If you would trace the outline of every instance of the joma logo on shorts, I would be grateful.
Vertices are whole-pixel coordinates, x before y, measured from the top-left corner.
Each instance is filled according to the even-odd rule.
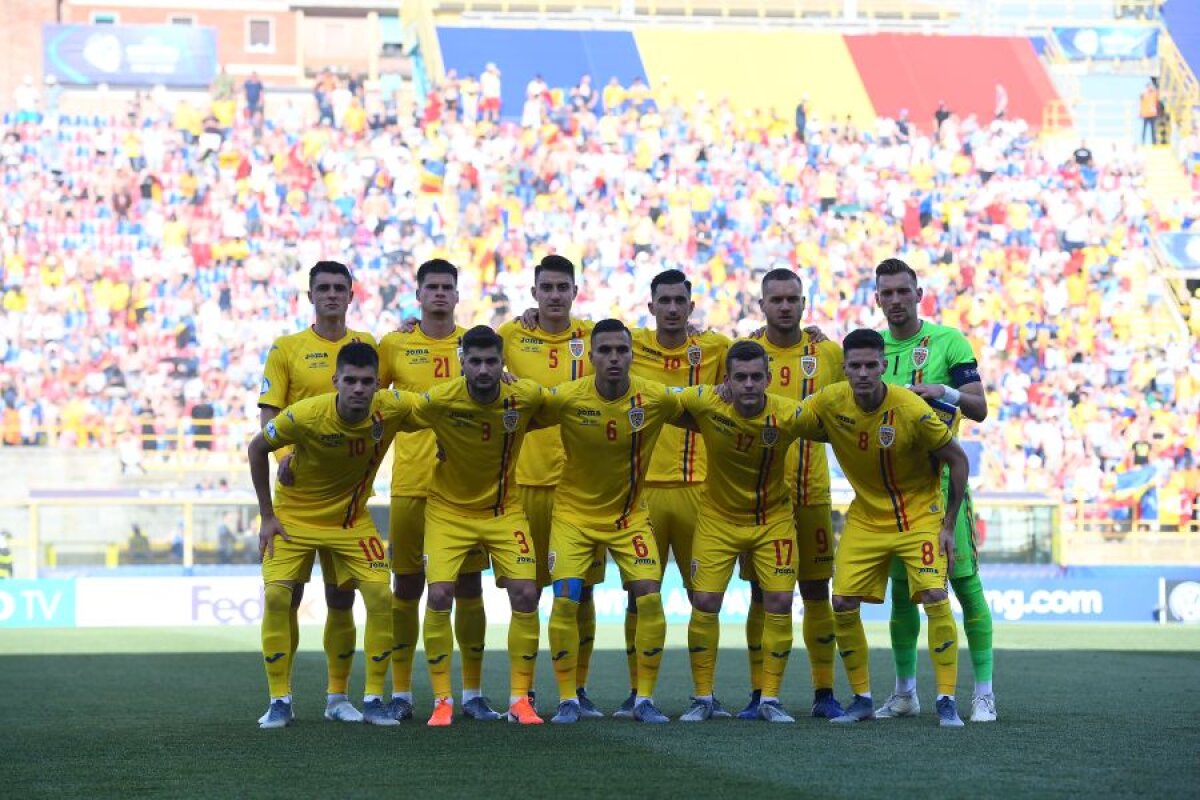
[[[773,570],[775,575],[791,575],[795,574],[795,570],[791,568],[783,567],[777,567]]]
[[[368,564],[368,568],[372,570],[386,570],[390,568],[388,562],[384,561],[369,561]]]
[[[516,560],[518,564],[535,564],[535,559],[527,556],[518,556]]]
[[[919,569],[919,574],[938,574],[938,569],[929,567],[923,567]]]
[[[653,558],[636,558],[634,564],[640,566],[646,565],[651,566],[656,564],[656,560]]]

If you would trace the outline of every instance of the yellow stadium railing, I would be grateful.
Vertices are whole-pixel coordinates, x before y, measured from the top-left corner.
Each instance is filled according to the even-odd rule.
[[[1197,121],[1196,116],[1200,101],[1200,83],[1164,26],[1160,33],[1159,48],[1161,63],[1159,84],[1161,97],[1168,115],[1167,129],[1168,141],[1182,161],[1192,154],[1183,152],[1182,145],[1185,140],[1196,128]]]

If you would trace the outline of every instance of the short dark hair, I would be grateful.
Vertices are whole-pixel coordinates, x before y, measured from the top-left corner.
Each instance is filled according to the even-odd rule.
[[[539,279],[542,273],[547,271],[560,273],[568,275],[574,283],[575,279],[575,266],[570,260],[563,256],[555,254],[546,256],[535,266],[534,275],[535,282]]]
[[[790,270],[785,268],[775,268],[767,272],[762,278],[760,287],[763,294],[765,295],[767,283],[773,281],[794,281],[802,287],[802,280],[797,274]]]
[[[867,349],[876,350],[883,354],[887,352],[884,340],[881,334],[875,330],[860,328],[849,333],[843,340],[843,355],[854,349]]]
[[[494,348],[503,353],[503,340],[492,328],[486,325],[478,325],[467,331],[463,336],[460,343],[464,354],[469,349],[485,349]]]
[[[918,276],[914,269],[901,259],[895,258],[888,258],[879,263],[875,270],[876,279],[883,276],[888,276],[902,274],[907,274],[913,279],[914,283],[918,283]]]
[[[764,367],[769,370],[769,359],[764,347],[757,342],[749,340],[738,340],[726,351],[725,368],[727,374],[732,372],[732,362],[737,361],[747,361],[762,359]]]
[[[318,261],[309,271],[309,287],[311,288],[314,283],[317,276],[322,273],[335,274],[344,276],[350,285],[353,286],[353,278],[351,273],[347,266],[340,262],[329,260]]]
[[[616,319],[609,318],[600,321],[596,323],[592,330],[590,339],[593,343],[597,335],[605,333],[622,332],[632,341],[632,337],[631,333],[624,323]]]
[[[653,299],[656,289],[661,285],[683,285],[689,294],[692,290],[692,285],[683,272],[677,269],[668,269],[657,274],[651,281],[651,296]]]
[[[452,277],[457,287],[458,270],[452,263],[445,259],[437,258],[426,261],[419,266],[416,276],[418,289],[422,286],[427,276],[433,274],[448,275]]]
[[[342,347],[337,356],[335,369],[340,370],[343,366],[368,367],[378,370],[379,364],[379,356],[374,346],[364,342],[354,341]]]

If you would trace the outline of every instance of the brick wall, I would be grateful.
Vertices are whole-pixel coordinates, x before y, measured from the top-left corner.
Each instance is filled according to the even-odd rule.
[[[26,75],[31,75],[40,86],[42,71],[42,39],[41,28],[44,23],[56,21],[56,0],[0,0],[0,106],[9,109],[12,105],[12,93]]]

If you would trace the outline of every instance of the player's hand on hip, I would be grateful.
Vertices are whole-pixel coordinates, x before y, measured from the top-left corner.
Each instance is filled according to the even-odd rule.
[[[941,398],[945,392],[945,388],[939,384],[933,384],[920,383],[910,385],[908,388],[923,399],[928,400],[935,400]]]
[[[808,335],[811,342],[815,344],[828,341],[828,337],[816,326],[809,326],[803,329],[804,333]]]
[[[411,333],[416,330],[420,322],[419,318],[412,317],[408,317],[403,319],[398,329],[398,333]]]
[[[515,383],[520,379],[508,371],[504,370],[501,375],[500,381],[507,386]]]
[[[260,563],[266,556],[274,557],[274,540],[277,535],[285,541],[291,541],[278,517],[271,516],[262,520],[259,535],[259,549]]]
[[[711,329],[703,329],[690,322],[687,324],[686,331],[688,336],[692,337],[700,335]]]
[[[277,479],[281,486],[293,486],[295,477],[291,467],[295,454],[289,453],[280,460],[277,472]]]
[[[527,308],[518,319],[519,322],[524,329],[531,330],[535,330],[539,325],[539,313],[537,308]]]
[[[733,394],[727,382],[722,382],[714,386],[714,390],[717,395],[723,402],[732,403],[733,399]]]
[[[945,555],[947,562],[947,576],[952,571],[956,555],[955,530],[952,521],[948,526],[944,524],[939,533],[939,555]]]

